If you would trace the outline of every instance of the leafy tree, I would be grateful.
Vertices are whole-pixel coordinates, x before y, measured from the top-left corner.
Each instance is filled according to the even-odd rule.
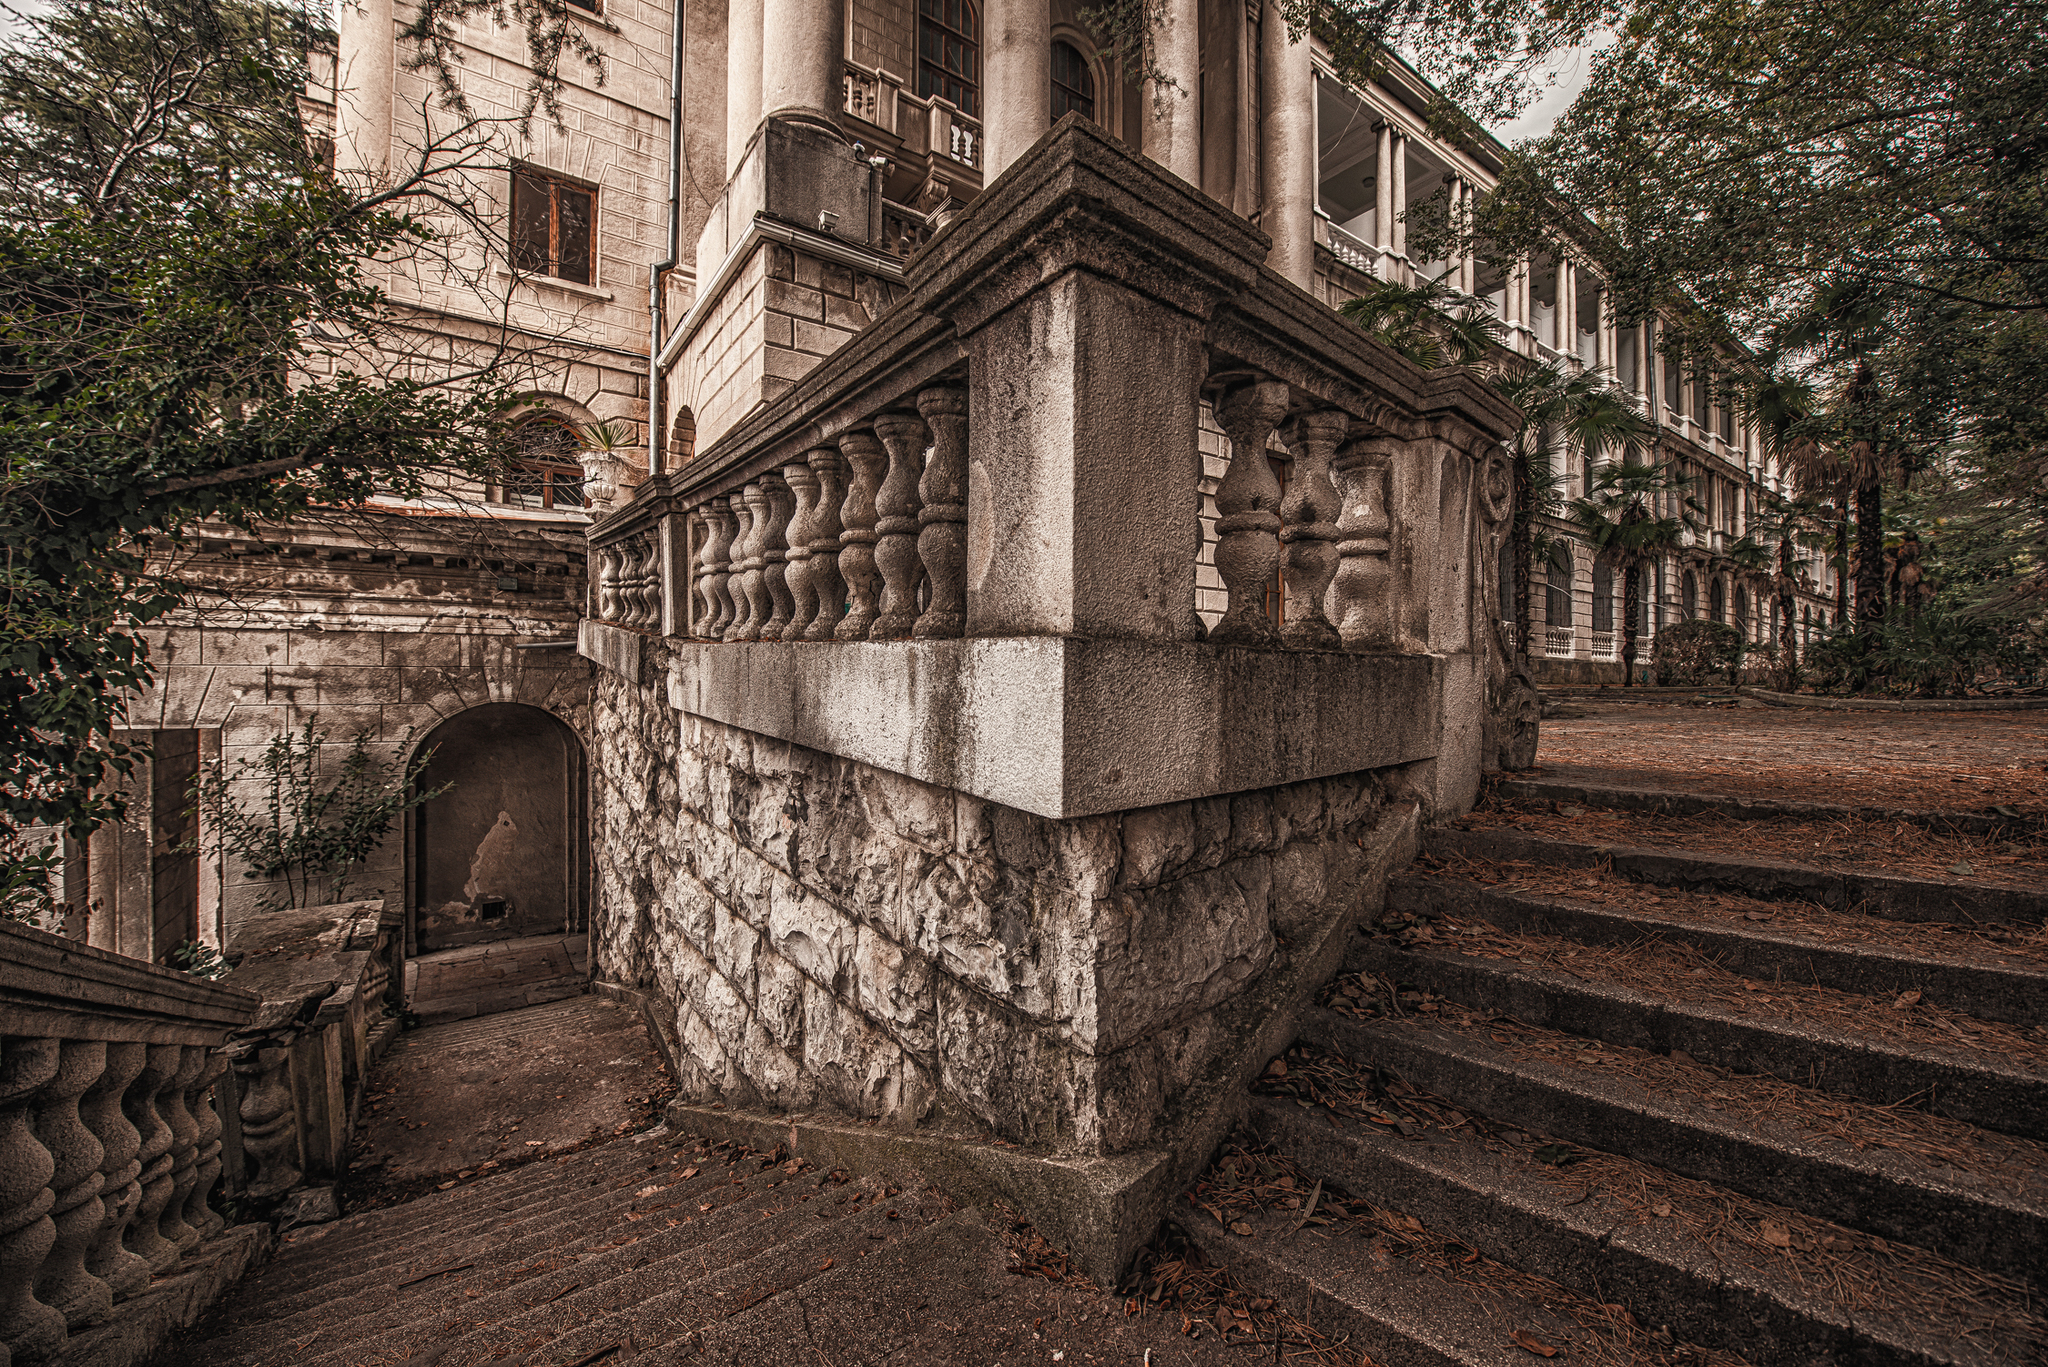
[[[1686,531],[1696,531],[1703,525],[1702,508],[1690,492],[1691,482],[1670,466],[1625,461],[1596,469],[1589,492],[1571,503],[1571,515],[1596,552],[1607,556],[1623,577],[1624,590],[1621,656],[1625,683],[1633,683],[1641,607],[1641,567],[1680,547]]]
[[[1800,675],[1797,631],[1796,570],[1800,551],[1816,544],[1819,510],[1812,497],[1788,499],[1764,491],[1751,515],[1744,536],[1731,548],[1730,558],[1756,587],[1758,602],[1770,602],[1779,622],[1777,660],[1778,686],[1788,692],[1797,687]]]

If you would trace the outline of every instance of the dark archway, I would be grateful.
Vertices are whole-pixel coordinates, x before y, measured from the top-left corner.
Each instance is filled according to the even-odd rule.
[[[587,926],[588,897],[586,772],[583,746],[568,726],[542,708],[498,702],[469,709],[439,724],[423,741],[435,751],[422,776],[423,787],[453,786],[418,809],[413,825],[412,912],[415,952],[424,953],[482,941],[581,931]]]

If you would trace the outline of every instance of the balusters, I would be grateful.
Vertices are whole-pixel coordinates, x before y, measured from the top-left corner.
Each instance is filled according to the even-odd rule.
[[[1331,454],[1343,438],[1349,423],[1348,415],[1332,409],[1302,415],[1286,429],[1285,440],[1294,459],[1292,476],[1279,510],[1282,524],[1280,538],[1286,550],[1285,606],[1280,636],[1284,645],[1300,649],[1337,649],[1341,643],[1339,634],[1325,615],[1324,598],[1336,571],[1339,555],[1335,544],[1340,534],[1335,521],[1341,504],[1329,476]]]
[[[833,634],[840,640],[865,640],[877,616],[880,581],[877,571],[877,500],[886,454],[873,432],[852,430],[840,436],[840,451],[852,469],[841,516],[843,525],[839,569],[848,589],[849,608]]]
[[[109,1286],[116,1297],[125,1298],[146,1289],[152,1275],[148,1263],[124,1247],[121,1240],[141,1200],[139,1151],[142,1137],[121,1108],[124,1095],[145,1065],[147,1046],[139,1041],[107,1044],[103,1070],[81,1103],[81,1118],[102,1149],[100,1168],[102,1217],[85,1261],[86,1270]]]
[[[766,617],[755,617],[759,578],[759,565],[753,559],[755,512],[744,489],[727,496],[727,502],[738,527],[731,554],[731,573],[728,580],[736,615],[723,634],[723,639],[729,642],[758,638],[759,622]]]
[[[67,1040],[62,1043],[58,1073],[39,1093],[35,1121],[37,1136],[54,1164],[49,1186],[54,1198],[50,1213],[55,1237],[35,1280],[35,1299],[57,1310],[71,1329],[101,1322],[112,1312],[112,1289],[86,1269],[85,1261],[104,1214],[100,1198],[102,1149],[80,1114],[80,1099],[97,1081],[107,1066],[107,1044],[99,1041]]]
[[[786,541],[784,579],[791,603],[789,620],[780,637],[791,641],[804,639],[817,610],[818,600],[811,578],[812,522],[816,512],[820,485],[806,458],[783,466],[783,478],[794,504],[785,532]]]
[[[813,641],[832,640],[846,610],[846,583],[840,572],[841,507],[846,496],[846,462],[833,447],[818,447],[808,453],[809,468],[817,480],[816,504],[809,523],[809,579],[816,601],[816,612],[803,636]]]
[[[222,1174],[222,1122],[216,1110],[217,1102],[207,1096],[228,1066],[224,1053],[195,1045],[201,1065],[186,1094],[186,1104],[197,1125],[194,1164],[195,1179],[187,1197],[184,1214],[186,1224],[196,1230],[201,1239],[210,1238],[226,1226],[226,1220],[207,1203]]]
[[[598,620],[608,622],[618,621],[620,615],[619,588],[619,567],[621,555],[620,549],[614,546],[607,546],[599,549],[598,598]]]
[[[967,406],[965,391],[951,387],[935,387],[920,391],[916,403],[932,440],[932,453],[918,485],[920,530],[916,548],[930,581],[930,597],[925,610],[917,619],[913,635],[919,639],[960,637],[964,632],[966,618]]]
[[[1342,494],[1342,507],[1337,521],[1339,562],[1330,589],[1331,610],[1345,649],[1383,652],[1394,647],[1394,599],[1390,559],[1391,523],[1388,511],[1388,473],[1396,445],[1389,439],[1374,438],[1350,442],[1335,456],[1334,467]]]
[[[732,549],[739,526],[725,498],[714,498],[705,505],[703,512],[710,529],[703,552],[705,568],[704,581],[706,594],[710,604],[710,616],[700,627],[698,636],[709,639],[721,639],[736,619],[735,599],[731,589]]]
[[[1264,610],[1264,598],[1280,567],[1282,554],[1279,536],[1281,492],[1267,457],[1267,443],[1288,409],[1289,386],[1269,381],[1248,383],[1226,393],[1214,409],[1231,445],[1229,463],[1216,495],[1218,514],[1215,565],[1227,591],[1227,610],[1209,634],[1211,642],[1256,646],[1278,646],[1279,634]]]
[[[260,1201],[284,1193],[301,1181],[295,1113],[288,1078],[289,1048],[264,1042],[236,1054],[231,1062],[238,1076],[242,1144],[245,1160],[253,1167],[245,1191],[250,1200]]]
[[[125,1247],[147,1262],[153,1273],[163,1273],[175,1265],[180,1257],[179,1245],[166,1238],[161,1228],[162,1216],[172,1196],[175,1134],[163,1116],[159,1096],[173,1083],[183,1062],[181,1045],[148,1045],[145,1064],[124,1096],[124,1111],[142,1136],[139,1150],[141,1195],[136,1212],[124,1234]]]
[[[61,1050],[57,1040],[9,1038],[0,1054],[0,1344],[17,1360],[45,1356],[62,1344],[67,1332],[64,1314],[38,1301],[32,1292],[37,1274],[55,1240],[57,1232],[49,1214],[55,1199],[48,1185],[56,1166],[31,1124],[30,1111],[38,1092],[59,1075]]]
[[[918,554],[918,490],[927,435],[924,420],[912,414],[894,413],[877,418],[874,430],[888,453],[887,474],[875,499],[877,540],[873,559],[883,580],[880,611],[869,629],[870,640],[900,639],[911,635],[918,616],[916,595],[921,569]]]
[[[779,641],[791,618],[793,603],[786,581],[787,529],[794,507],[793,498],[784,481],[778,475],[768,474],[759,481],[765,501],[765,522],[758,542],[762,559],[762,587],[767,600],[768,615],[762,623],[759,638],[764,641]]]

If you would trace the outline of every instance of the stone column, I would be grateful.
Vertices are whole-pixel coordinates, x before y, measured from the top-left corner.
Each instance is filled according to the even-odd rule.
[[[1181,180],[1199,186],[1201,179],[1201,131],[1200,10],[1198,0],[1165,0],[1159,10],[1159,20],[1153,31],[1156,67],[1174,83],[1161,86],[1148,79],[1144,84],[1144,96],[1142,152]]]
[[[1315,121],[1315,82],[1307,33],[1300,42],[1290,42],[1284,18],[1275,0],[1265,0],[1260,25],[1260,48],[1263,106],[1261,123],[1263,206],[1262,227],[1274,242],[1266,263],[1287,280],[1305,289],[1312,288],[1314,276],[1313,218],[1316,196],[1317,153]]]
[[[1050,124],[1050,8],[1048,0],[991,0],[984,9],[983,88],[983,184],[992,182],[1045,132]]]
[[[1389,234],[1393,252],[1399,260],[1400,277],[1405,283],[1411,266],[1407,259],[1407,240],[1405,218],[1407,204],[1406,181],[1406,135],[1397,131],[1391,137],[1392,194],[1393,206]]]
[[[761,119],[763,94],[763,32],[764,0],[730,0],[728,14],[726,94],[726,179],[732,178]]]
[[[388,177],[393,151],[393,81],[396,68],[393,0],[342,0],[337,15],[336,110],[335,154],[337,170],[361,172],[381,182]]]
[[[1569,259],[1560,255],[1556,258],[1555,273],[1556,304],[1553,346],[1568,358],[1576,355],[1576,271]]]
[[[1615,330],[1607,315],[1606,302],[1606,288],[1596,281],[1593,292],[1593,307],[1595,315],[1595,367],[1612,372],[1616,363],[1616,339]]]
[[[836,115],[842,104],[844,72],[844,14],[842,0],[752,0],[760,6],[763,39],[760,101],[762,116],[788,118],[837,130]],[[774,34],[773,43],[765,41],[765,34]]]
[[[1394,130],[1390,124],[1382,123],[1376,126],[1377,151],[1375,181],[1375,244],[1383,254],[1391,255],[1393,251],[1394,185],[1393,158]],[[1382,262],[1382,274],[1388,267]]]

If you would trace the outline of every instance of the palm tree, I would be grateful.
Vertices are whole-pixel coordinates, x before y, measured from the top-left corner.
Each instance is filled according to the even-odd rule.
[[[1779,684],[1788,691],[1796,686],[1799,675],[1798,643],[1796,623],[1796,566],[1799,549],[1814,545],[1820,510],[1811,495],[1789,499],[1766,493],[1743,536],[1731,550],[1731,558],[1757,583],[1759,602],[1764,601],[1764,588],[1769,587],[1779,622]]]
[[[1640,611],[1640,573],[1642,566],[1681,546],[1686,531],[1698,531],[1703,525],[1703,510],[1690,491],[1692,482],[1670,467],[1625,460],[1598,468],[1586,496],[1572,501],[1570,514],[1597,553],[1605,554],[1621,573],[1624,585],[1622,653],[1625,685],[1633,682]],[[1660,505],[1670,505],[1675,513],[1660,513]]]
[[[1377,281],[1366,293],[1339,306],[1339,313],[1420,367],[1433,370],[1452,365],[1479,366],[1499,345],[1504,328],[1488,311],[1437,278],[1412,285]]]

